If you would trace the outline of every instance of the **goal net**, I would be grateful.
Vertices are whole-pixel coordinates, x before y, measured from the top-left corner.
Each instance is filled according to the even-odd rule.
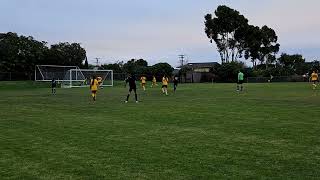
[[[72,69],[81,69],[77,66],[67,66],[49,65],[36,65],[35,70],[35,81],[51,81],[54,77],[54,79],[59,82],[64,80],[66,74]]]
[[[101,83],[100,86],[103,87],[113,86],[113,71],[111,70],[104,70],[84,69],[71,69],[69,70],[68,70],[63,79],[62,83],[62,87],[70,88],[75,87],[86,87],[90,86],[90,83],[93,76],[95,76],[98,80],[99,78]]]
[[[36,65],[35,70],[35,81],[41,81],[48,82],[54,79],[60,83],[61,83],[61,87],[65,88],[80,87],[86,87],[90,86],[90,82],[92,77],[94,76],[101,79],[101,85],[99,85],[104,87],[109,86],[113,86],[113,71],[111,70],[103,70],[85,69],[81,69],[77,66],[69,66],[47,65]]]

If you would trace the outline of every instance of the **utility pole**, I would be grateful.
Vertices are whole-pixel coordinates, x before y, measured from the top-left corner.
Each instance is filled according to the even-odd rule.
[[[96,65],[98,68],[99,64],[99,60],[102,58],[95,58],[96,60]]]
[[[185,65],[185,55],[182,54],[177,56],[179,57],[179,62],[181,67]]]
[[[98,70],[99,68],[99,60],[102,58],[97,58],[99,57],[95,58],[96,62],[94,63],[96,63],[96,67],[93,69]]]

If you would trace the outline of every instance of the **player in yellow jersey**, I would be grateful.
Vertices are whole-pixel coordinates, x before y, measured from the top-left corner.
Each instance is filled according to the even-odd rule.
[[[158,86],[157,83],[156,77],[154,76],[153,76],[151,88],[152,87]]]
[[[167,91],[168,87],[169,79],[168,78],[165,74],[164,77],[162,79],[162,90],[163,94],[169,95],[168,94],[168,89]]]
[[[146,91],[146,82],[147,78],[145,76],[141,76],[140,81],[141,79],[141,84],[144,91]]]
[[[312,73],[310,78],[312,83],[313,83],[313,89],[315,90],[317,86],[317,84],[316,84],[318,81],[318,72],[317,74],[314,70],[313,73]]]
[[[98,84],[101,90],[102,89],[104,88],[101,86],[102,84],[102,79],[99,75],[97,78]]]
[[[96,96],[98,89],[99,85],[98,81],[94,75],[91,80],[90,87],[90,91],[91,89],[93,101],[96,101]]]

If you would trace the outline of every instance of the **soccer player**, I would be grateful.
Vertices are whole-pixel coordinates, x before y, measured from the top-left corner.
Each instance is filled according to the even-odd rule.
[[[151,88],[152,87],[158,86],[157,83],[156,77],[154,75],[153,77],[152,84]]]
[[[317,86],[317,84],[316,84],[318,80],[318,75],[314,70],[313,73],[312,73],[310,78],[312,83],[313,83],[313,89],[315,90]]]
[[[96,93],[97,94],[99,84],[98,81],[94,75],[91,80],[90,87],[90,91],[91,89],[93,101],[96,101],[96,95],[97,97]]]
[[[57,83],[54,77],[51,82],[51,83],[52,94],[55,95],[56,93],[56,89]]]
[[[144,91],[146,91],[146,86],[145,88],[146,84],[146,79],[148,79],[144,76],[141,76],[140,81],[141,79],[141,84]]]
[[[174,86],[174,92],[175,94],[178,84],[178,77],[174,77],[174,82],[173,80]]]
[[[136,89],[136,79],[134,75],[130,75],[129,73],[129,75],[125,81],[126,82],[125,87],[129,82],[129,90],[125,103],[128,103],[128,101],[132,91],[133,90],[135,94],[135,99],[137,104],[138,102],[138,101]]]
[[[238,91],[243,91],[244,76],[244,75],[241,71],[240,69],[238,75],[237,92]]]
[[[102,82],[102,79],[99,75],[97,78],[98,84],[101,90],[102,89],[104,88],[101,86]]]
[[[163,94],[169,95],[168,94],[168,89],[167,91],[168,85],[169,80],[166,76],[165,74],[164,77],[162,79],[162,90]]]

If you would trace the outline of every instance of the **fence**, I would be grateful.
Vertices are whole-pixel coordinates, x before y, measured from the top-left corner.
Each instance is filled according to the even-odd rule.
[[[22,72],[0,72],[0,81],[19,81],[30,80],[34,80],[34,74],[30,73]],[[124,73],[114,73],[114,77],[113,75],[115,81],[121,81],[125,80],[125,79],[127,75]]]
[[[301,75],[296,75],[294,76],[275,76],[271,78],[272,77],[248,77],[247,80],[248,83],[266,83],[270,81],[271,82],[308,82],[310,77],[306,77]],[[0,81],[17,81],[34,80],[34,74],[32,74],[24,72],[0,72]],[[187,74],[187,76],[181,76],[179,79],[181,83],[204,82],[212,82],[212,81],[216,82],[216,77],[214,75],[207,73],[209,74],[200,74],[194,73],[192,74]],[[114,73],[113,75],[114,81],[124,81],[127,75],[126,73]],[[163,76],[157,76],[157,82],[161,81],[162,77]],[[152,80],[152,76],[147,76],[148,81]],[[137,79],[138,81],[139,79],[140,75],[136,75]]]
[[[0,81],[19,81],[30,80],[34,80],[34,75],[33,73],[19,72],[0,72]],[[113,76],[113,80],[116,81],[123,81],[126,79],[127,75],[126,73],[114,73]],[[153,77],[154,76],[148,75],[150,76],[147,76],[148,81],[151,81]],[[156,76],[157,80],[161,82],[162,76]],[[139,80],[142,75],[136,75],[137,80]]]
[[[248,83],[258,83],[275,82],[307,82],[309,81],[308,77],[305,77],[301,75],[296,75],[294,76],[282,76],[266,77],[248,77],[247,80]]]
[[[0,81],[19,81],[30,80],[34,80],[33,74],[28,73],[24,72],[0,72]]]

